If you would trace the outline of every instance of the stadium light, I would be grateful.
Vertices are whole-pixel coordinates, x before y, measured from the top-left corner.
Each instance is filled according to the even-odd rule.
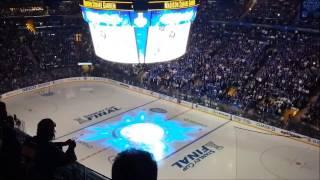
[[[93,64],[90,62],[78,62],[79,67],[80,66],[87,65],[91,66]]]

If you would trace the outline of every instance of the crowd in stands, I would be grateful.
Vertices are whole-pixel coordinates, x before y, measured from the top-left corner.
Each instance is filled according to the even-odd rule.
[[[25,29],[23,21],[17,23],[18,19],[5,19],[11,16],[29,16],[55,14],[68,14],[68,8],[62,7],[52,11],[45,11],[29,13],[16,10],[0,9],[0,79],[0,94],[17,89],[58,79],[77,76],[98,76],[114,79],[179,98],[246,117],[269,124],[320,139],[320,99],[319,95],[320,83],[320,47],[319,18],[309,18],[299,19],[299,1],[284,0],[270,0],[268,1],[251,1],[256,3],[251,10],[246,12],[243,6],[237,5],[232,6],[207,3],[201,7],[191,31],[187,53],[182,57],[175,61],[165,63],[134,65],[113,63],[102,60],[95,56],[88,27],[82,22],[81,17],[69,19],[33,19],[36,26],[49,26],[53,24],[57,27],[39,28],[34,32],[30,32]],[[49,119],[43,120],[46,133],[51,132],[44,141],[39,133],[34,138],[24,135],[18,130],[21,124],[17,118],[6,113],[4,104],[0,103],[0,129],[1,169],[5,172],[12,172],[23,171],[23,174],[13,173],[0,173],[0,179],[21,179],[19,175],[26,176],[37,176],[42,179],[53,176],[52,172],[60,165],[73,164],[76,159],[74,152],[75,143],[71,140],[57,144],[51,142],[55,123]],[[54,152],[63,157],[61,161],[55,163],[56,167],[49,167],[39,159],[37,169],[44,169],[45,174],[36,173],[30,166],[30,150],[37,145],[44,148],[42,156],[48,156],[47,149],[54,148]],[[283,119],[285,112],[293,108],[305,112],[300,119],[293,121],[290,116],[288,122]],[[86,73],[76,64],[81,61],[88,61],[94,63],[94,70]],[[269,25],[286,26],[296,26],[295,30],[279,29]],[[133,151],[120,154],[118,160],[131,154],[138,154]],[[313,28],[316,32],[303,31],[299,27]],[[61,150],[60,146],[68,146],[69,150],[65,153]],[[73,9],[72,14],[77,11],[71,3]],[[146,154],[140,158],[150,158]],[[44,126],[39,123],[38,130]],[[289,121],[299,123],[294,124]]]
[[[66,25],[58,28],[50,28],[38,29],[36,33],[31,33],[22,28],[14,28],[16,24],[6,21],[6,25],[0,27],[1,39],[0,43],[1,53],[0,93],[52,80],[73,76],[85,75],[77,65],[79,61],[91,61],[96,69],[89,75],[106,77],[123,81],[198,103],[215,108],[242,115],[252,115],[254,119],[278,126],[285,127],[281,119],[284,113],[291,108],[304,109],[311,97],[315,94],[320,82],[320,55],[318,50],[320,45],[320,38],[319,33],[296,30],[275,29],[271,26],[258,26],[256,23],[288,25],[295,17],[278,6],[288,5],[288,1],[281,1],[271,0],[276,3],[271,6],[269,1],[258,1],[256,6],[245,16],[244,21],[255,23],[251,24],[246,24],[227,22],[227,20],[236,20],[242,12],[239,7],[230,10],[229,14],[235,17],[228,17],[222,22],[214,22],[209,20],[222,18],[223,15],[209,10],[213,5],[208,4],[200,8],[195,22],[192,27],[187,54],[175,61],[164,63],[148,65],[129,65],[112,63],[101,60],[95,56],[88,28],[85,24],[80,24],[80,28],[71,28],[64,21],[59,23]],[[260,22],[251,18],[268,13],[269,20]],[[310,115],[307,121],[319,129],[318,120],[314,120],[314,116]],[[289,8],[296,8],[296,3],[289,4]],[[281,18],[278,17],[277,12],[281,12]]]
[[[144,83],[159,87],[153,89],[161,89],[165,88],[178,90],[180,94],[189,94],[195,97],[208,99],[213,101],[238,107],[249,113],[252,109],[264,119],[266,114],[273,116],[273,118],[280,118],[287,109],[294,108],[303,109],[319,84],[320,79],[319,38],[312,35],[299,32],[275,32],[265,29],[250,28],[242,27],[243,28],[225,25],[222,32],[206,34],[205,31],[194,33],[191,37],[191,44],[195,44],[186,56],[177,61],[156,65],[148,70],[144,77]],[[210,39],[210,35],[215,38],[209,45],[209,48],[200,45],[201,41],[201,35]],[[219,29],[219,26],[213,25],[212,29]],[[205,48],[199,51],[199,47]],[[281,126],[280,122],[275,123]],[[221,34],[223,38],[218,38]],[[196,37],[194,42],[192,37]],[[267,120],[263,123],[269,123]]]
[[[75,38],[76,31],[72,29],[68,29],[70,30],[65,30],[61,32],[57,31],[43,31],[41,32],[31,40],[31,49],[37,56],[35,57],[38,61],[42,69],[48,69],[58,67],[64,67],[76,64],[80,61],[79,56],[80,58],[81,54],[85,49],[83,48],[84,44],[80,43],[76,43]],[[89,57],[81,57],[84,58],[89,59]]]
[[[252,93],[254,90],[256,96],[261,97],[260,109],[264,109],[264,111],[271,111],[282,114],[284,110],[291,107],[295,107],[301,109],[306,105],[309,100],[312,90],[314,90],[319,83],[320,79],[320,67],[319,60],[320,54],[318,50],[319,46],[319,39],[315,39],[311,36],[297,33],[287,33],[285,34],[278,34],[278,36],[275,40],[275,45],[272,50],[273,51],[267,58],[265,64],[261,67],[256,75],[255,79],[250,81],[248,85],[250,88],[246,89],[246,93]]]
[[[80,0],[74,0],[70,1],[66,0],[59,0],[55,1],[47,0],[21,0],[17,1],[11,0],[5,0],[0,2],[0,10],[1,18],[9,18],[26,17],[43,16],[47,16],[51,15],[56,16],[63,15],[73,15],[78,14],[80,13],[79,8]]]
[[[319,128],[320,120],[320,110],[319,112],[320,106],[320,96],[318,96],[315,102],[311,104],[306,114],[305,113],[305,117],[302,118],[302,121],[306,123]]]
[[[47,11],[42,7],[37,7],[37,10],[30,10],[33,8],[28,9],[16,8],[4,8],[0,10],[0,12],[2,16],[2,18],[7,17],[11,17],[28,16],[36,16],[47,15]]]
[[[202,8],[204,16],[207,21],[223,21],[240,22],[245,24],[248,23],[271,26],[284,27],[288,26],[289,27],[307,28],[312,29],[319,31],[320,23],[320,5],[319,1],[315,0],[306,0],[302,1],[294,0],[269,0],[265,1],[249,0],[238,1],[226,0],[219,0],[213,1],[209,0],[207,1],[203,1],[201,9]]]
[[[235,1],[230,0],[218,1],[213,1],[207,0],[209,1],[203,1],[202,3],[202,7],[200,7],[204,10],[200,13],[203,13],[206,19],[210,21],[210,20],[229,21],[238,20],[245,11],[246,4],[240,4]],[[211,12],[216,12],[214,13]]]
[[[248,13],[245,17],[246,22],[252,22],[260,24],[266,24],[285,25],[292,24],[293,20],[294,21],[298,14],[299,10],[299,1],[297,0],[285,1],[287,0],[281,0],[255,1],[253,0],[254,6],[250,9]]]
[[[29,74],[35,70],[35,65],[28,53],[26,45],[20,40],[18,33],[14,32],[11,28],[11,26],[1,25],[0,32],[1,36],[0,37],[0,49],[1,53],[0,54],[1,64],[0,68],[1,88],[0,86],[1,91],[6,91],[8,86],[15,86],[18,77],[22,77],[26,74]]]

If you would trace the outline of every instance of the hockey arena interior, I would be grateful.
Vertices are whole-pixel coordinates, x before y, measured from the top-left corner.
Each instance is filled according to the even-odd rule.
[[[1,0],[0,7],[0,179],[7,180],[76,180],[80,179],[97,180],[253,180],[259,179],[268,180],[320,180],[320,0],[314,0],[17,0]]]

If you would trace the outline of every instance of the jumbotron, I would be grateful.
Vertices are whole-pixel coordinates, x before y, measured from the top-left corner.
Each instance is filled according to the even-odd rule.
[[[89,24],[92,39],[96,55],[105,60],[122,63],[151,63],[168,61],[176,59],[185,54],[191,25],[196,16],[199,0],[166,0],[162,1],[148,0],[122,0],[110,1],[84,0],[81,7],[84,20]]]

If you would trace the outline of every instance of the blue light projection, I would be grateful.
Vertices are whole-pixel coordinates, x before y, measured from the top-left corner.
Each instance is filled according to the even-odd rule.
[[[175,150],[174,144],[178,143],[189,142],[193,140],[198,132],[201,131],[201,127],[196,125],[190,125],[185,123],[185,122],[172,119],[168,120],[164,114],[144,111],[137,111],[132,117],[128,114],[125,115],[120,119],[114,122],[107,122],[86,128],[83,136],[78,139],[88,143],[95,143],[103,147],[111,147],[114,151],[120,152],[126,149],[131,148],[141,149],[149,152],[153,154],[155,159],[158,161],[167,156]]]
[[[138,54],[139,63],[144,63],[145,61],[146,47],[147,43],[147,39],[148,29],[150,21],[150,12],[143,12],[145,13],[140,12],[136,13],[137,12],[130,12],[130,16],[134,23],[135,36]]]

